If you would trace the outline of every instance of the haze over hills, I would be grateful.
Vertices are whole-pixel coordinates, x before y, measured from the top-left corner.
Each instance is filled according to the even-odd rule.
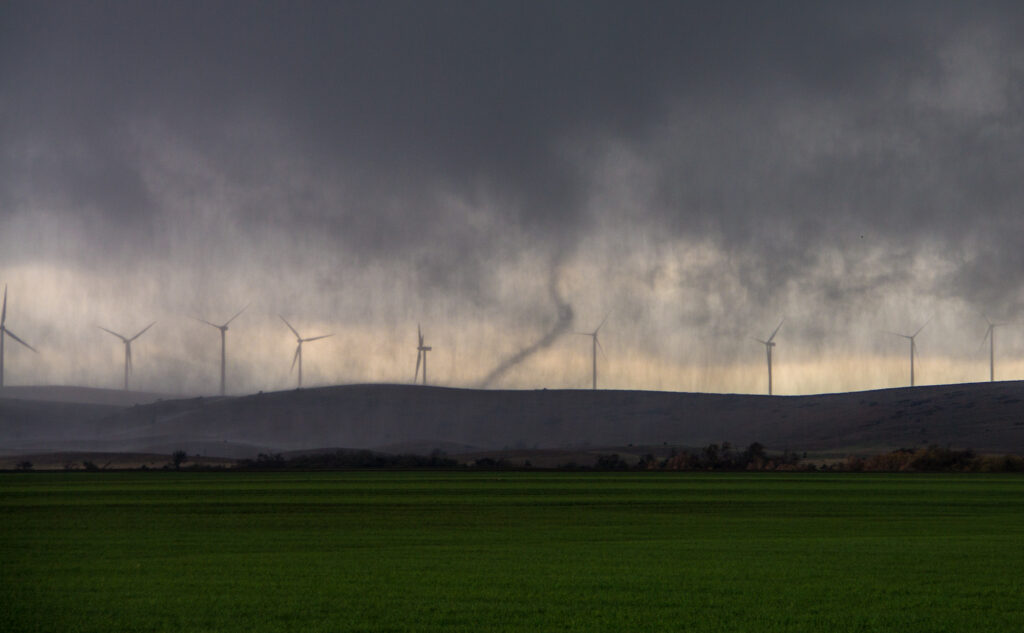
[[[643,446],[700,446],[725,440],[741,446],[758,440],[770,449],[845,453],[868,452],[931,444],[989,452],[1024,454],[1024,381],[931,386],[808,396],[766,396],[637,391],[546,390],[518,391],[458,389],[404,385],[352,385],[256,394],[242,397],[163,400],[129,407],[94,403],[100,396],[83,390],[87,403],[29,401],[0,394],[0,452],[9,454],[69,451],[98,451],[167,453],[180,448],[192,454],[226,457],[254,457],[257,453],[311,450],[337,447],[428,452],[436,447],[450,453],[505,449],[550,449]]]
[[[11,399],[103,405],[119,407],[150,403],[162,399],[174,399],[182,396],[162,393],[86,387],[55,385],[44,386],[0,386],[0,399]]]

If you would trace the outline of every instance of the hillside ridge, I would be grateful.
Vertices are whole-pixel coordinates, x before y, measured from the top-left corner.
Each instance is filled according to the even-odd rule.
[[[697,446],[726,440],[740,446],[756,441],[775,449],[858,452],[933,444],[992,452],[1024,453],[1024,381],[895,388],[832,394],[783,396],[623,390],[493,390],[389,384],[343,385],[225,397],[202,397],[161,401],[114,409],[99,407],[75,417],[68,403],[25,403],[0,397],[0,450],[9,453],[49,450],[165,451],[176,446],[194,453],[227,457],[251,457],[253,451],[290,451],[337,447],[376,449],[392,446],[471,450],[646,445]],[[33,410],[10,416],[16,405]]]

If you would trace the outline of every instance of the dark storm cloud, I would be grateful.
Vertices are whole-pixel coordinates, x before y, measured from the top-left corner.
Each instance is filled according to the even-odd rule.
[[[175,135],[192,139],[238,182],[268,177],[254,155],[283,149],[300,152],[328,176],[343,174],[350,210],[321,210],[309,219],[314,223],[379,205],[383,194],[397,192],[427,222],[438,214],[427,194],[438,186],[469,193],[480,188],[495,192],[517,223],[544,231],[559,230],[579,219],[580,175],[558,154],[559,142],[588,135],[631,138],[650,132],[675,98],[695,98],[708,115],[721,100],[768,105],[785,92],[854,96],[872,90],[880,75],[927,70],[932,22],[958,18],[953,10],[930,4],[849,9],[812,3],[774,7],[761,3],[545,3],[381,2],[349,3],[125,3],[9,4],[4,33],[6,136],[82,148],[38,169],[61,183],[75,200],[91,202],[116,217],[151,213],[123,125],[133,118],[158,119]],[[224,129],[235,118],[249,114],[267,118],[284,129],[285,148],[268,139],[226,139]],[[392,225],[387,246],[409,234]],[[741,139],[726,137],[736,152],[752,149]]]
[[[1024,308],[1021,202],[1024,197],[1024,19],[1018,3],[588,2],[7,2],[0,6],[0,213],[5,265],[66,259],[104,274],[146,259],[163,259],[203,310],[231,277],[281,286],[275,300],[290,305],[315,291],[345,296],[317,306],[323,316],[344,306],[372,321],[385,308],[404,315],[432,304],[439,313],[524,322],[546,349],[566,327],[556,314],[589,301],[592,320],[614,307],[617,318],[644,326],[651,294],[675,297],[681,305],[659,327],[725,328],[730,335],[783,314],[828,312],[829,325],[805,324],[804,338],[818,343],[864,314],[906,317],[893,303],[949,297],[1005,313]],[[565,281],[576,264],[630,281],[592,284]],[[537,287],[497,290],[514,269]],[[358,285],[358,268],[374,279],[395,279],[394,289]],[[674,256],[682,272],[664,272]],[[525,305],[509,310],[509,295]]]

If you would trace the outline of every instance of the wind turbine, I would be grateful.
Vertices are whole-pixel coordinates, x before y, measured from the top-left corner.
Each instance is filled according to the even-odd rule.
[[[414,385],[419,375],[419,368],[422,359],[423,373],[423,384],[427,385],[427,352],[432,350],[432,346],[424,346],[424,339],[419,324],[417,325],[418,335],[418,344],[417,348],[418,352],[417,358],[416,371],[414,375]]]
[[[772,351],[776,344],[773,340],[784,322],[784,318],[783,318],[767,340],[753,339],[765,345],[766,349],[768,372],[768,395],[773,395],[772,366]]]
[[[598,332],[607,320],[610,315],[610,311],[593,332],[577,332],[578,335],[583,335],[592,337],[592,389],[596,391],[597,385],[597,353],[599,346],[603,354],[603,346],[600,345],[598,338]]]
[[[915,386],[915,369],[914,364],[916,348],[916,337],[930,321],[930,317],[914,334],[910,335],[902,334],[894,332],[888,332],[890,334],[910,340],[910,385],[911,387]]]
[[[995,328],[1005,325],[1005,323],[994,323],[989,320],[987,316],[983,315],[988,325],[988,327],[982,341],[982,346],[987,338],[990,343],[990,382],[994,382],[994,338]]]
[[[297,346],[295,354],[293,358],[292,369],[294,369],[297,361],[298,365],[298,384],[297,388],[302,388],[302,346],[304,342],[309,342],[333,336],[333,334],[323,335],[304,339],[283,317],[279,315],[282,320],[295,335],[297,340]]]
[[[131,343],[138,338],[156,323],[152,322],[136,334],[130,338],[126,338],[120,334],[101,326],[97,326],[101,329],[121,339],[125,346],[124,390],[127,391],[129,387],[129,375],[132,369]]]
[[[201,322],[220,330],[221,338],[221,368],[220,395],[223,396],[226,394],[226,334],[229,324],[246,310],[249,306],[247,305],[222,325],[218,325],[202,319],[195,319]]]
[[[5,323],[6,319],[7,291],[7,287],[5,283],[3,301],[2,314],[0,314],[0,387],[3,387],[4,371],[4,343],[5,337],[9,336],[16,341],[34,352],[39,353],[33,347],[18,337],[6,327]]]

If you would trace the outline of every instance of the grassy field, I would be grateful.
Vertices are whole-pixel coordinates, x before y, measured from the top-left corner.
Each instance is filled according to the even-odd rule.
[[[0,631],[903,631],[1021,631],[1024,604],[1024,476],[600,473],[117,473],[13,473],[0,476]]]

